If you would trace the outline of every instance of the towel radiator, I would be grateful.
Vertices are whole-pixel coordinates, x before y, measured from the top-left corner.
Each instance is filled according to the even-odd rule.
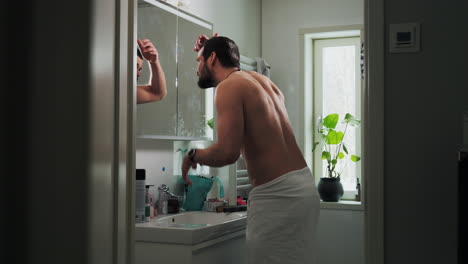
[[[247,199],[249,193],[252,188],[252,186],[250,183],[247,171],[245,167],[242,155],[238,159],[235,164],[230,165],[229,172],[229,186],[235,186],[234,191],[230,192],[229,197],[229,205],[237,205],[236,200],[237,202],[237,195]]]

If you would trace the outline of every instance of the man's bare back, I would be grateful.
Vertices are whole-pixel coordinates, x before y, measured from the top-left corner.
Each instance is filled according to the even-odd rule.
[[[257,186],[270,181],[288,172],[301,169],[307,166],[302,154],[296,142],[284,103],[284,96],[275,84],[268,78],[258,73],[250,71],[242,71],[238,72],[234,72],[229,78],[222,82],[217,89],[232,89],[232,96],[239,96],[243,108],[244,130],[244,135],[241,149],[252,185]],[[216,97],[216,104],[224,104],[223,100],[229,100],[233,98],[221,97],[223,98]]]
[[[199,164],[215,167],[222,167],[236,162],[242,153],[247,168],[251,183],[255,187],[263,184],[292,171],[304,169],[307,165],[296,142],[284,102],[284,97],[276,85],[268,78],[258,73],[251,71],[239,71],[239,52],[236,44],[231,40],[225,37],[214,37],[209,40],[206,36],[200,35],[196,42],[194,50],[198,52],[197,58],[198,64],[197,73],[199,77],[198,84],[200,88],[216,87],[215,104],[217,115],[217,142],[204,149],[191,149],[184,157],[182,164],[182,174],[186,183],[191,184],[191,180],[187,177],[189,168],[195,168]]]

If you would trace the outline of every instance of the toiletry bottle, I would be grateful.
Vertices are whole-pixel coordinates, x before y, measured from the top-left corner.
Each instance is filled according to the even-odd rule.
[[[158,198],[158,214],[164,215],[168,213],[167,211],[168,207],[168,197],[167,191],[170,189],[164,184],[163,184],[157,188],[159,193]]]
[[[149,222],[150,220],[150,211],[149,194],[149,185],[146,185],[145,194],[145,222]]]
[[[356,187],[355,199],[356,201],[360,201],[361,199],[361,190],[360,185],[359,178],[356,178],[357,182]]]
[[[135,210],[136,216],[135,221],[136,223],[140,223],[145,221],[145,177],[146,177],[145,173],[145,169],[136,169],[136,195],[135,202],[136,200]]]
[[[156,215],[156,213],[154,209],[155,205],[154,198],[154,185],[148,185],[149,187],[149,193],[148,198],[149,196],[150,215],[150,219],[153,219]]]

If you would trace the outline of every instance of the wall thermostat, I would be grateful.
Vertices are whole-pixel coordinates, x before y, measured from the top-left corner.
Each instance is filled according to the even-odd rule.
[[[420,52],[420,23],[403,23],[401,24],[390,24],[389,30],[390,50],[391,53],[397,53]]]

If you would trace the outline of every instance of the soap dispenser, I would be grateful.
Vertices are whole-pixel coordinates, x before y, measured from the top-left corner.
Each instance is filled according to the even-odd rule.
[[[148,198],[150,219],[152,219],[155,217],[156,213],[154,209],[155,205],[155,200],[154,185],[146,185],[147,190],[148,194],[147,193]]]
[[[149,222],[151,217],[150,217],[151,212],[150,208],[151,208],[150,204],[149,189],[150,185],[146,185],[145,194],[145,222]]]

